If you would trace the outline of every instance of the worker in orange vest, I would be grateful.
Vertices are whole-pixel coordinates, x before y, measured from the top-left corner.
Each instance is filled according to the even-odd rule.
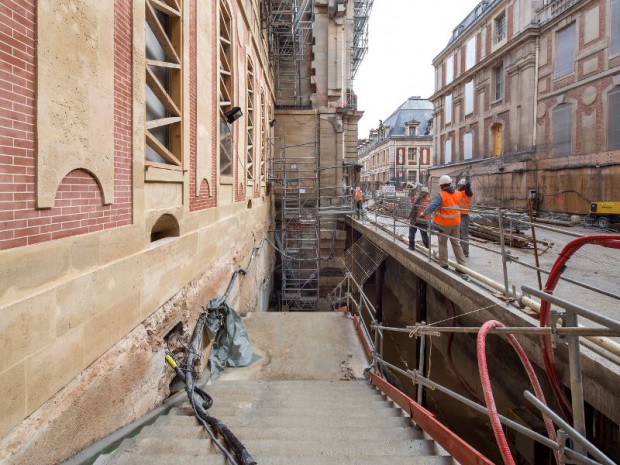
[[[420,190],[420,191],[416,196],[411,198],[412,206],[410,214],[409,237],[409,249],[414,250],[415,248],[415,237],[418,227],[420,230],[423,244],[427,249],[429,246],[429,241],[427,231],[427,224],[429,216],[419,216],[419,213],[428,207],[430,200],[429,189],[423,185]]]
[[[355,190],[354,197],[357,209],[357,217],[358,219],[362,219],[363,198],[363,197],[362,193],[359,187],[358,186]]]
[[[448,258],[447,241],[449,237],[457,262],[463,266],[465,263],[465,257],[459,241],[460,215],[459,208],[459,202],[461,198],[461,194],[456,192],[451,185],[452,179],[447,175],[443,175],[439,179],[440,192],[422,213],[422,216],[434,213],[433,220],[433,224],[439,229],[440,233],[438,238],[439,254],[439,264],[444,268],[448,268]]]
[[[470,216],[469,217],[471,199],[473,198],[473,193],[471,187],[471,183],[464,178],[459,180],[456,191],[461,193],[461,198],[459,205],[461,215],[460,232],[461,245],[465,257],[469,257],[469,243],[468,236]]]

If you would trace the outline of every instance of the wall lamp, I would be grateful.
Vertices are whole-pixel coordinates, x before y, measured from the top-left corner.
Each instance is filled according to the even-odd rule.
[[[231,124],[240,119],[243,114],[240,107],[233,107],[231,110],[225,113],[226,118],[228,123]]]

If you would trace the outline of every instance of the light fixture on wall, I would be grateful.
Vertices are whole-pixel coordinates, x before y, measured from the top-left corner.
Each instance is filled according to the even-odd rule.
[[[230,111],[226,112],[226,118],[228,123],[231,124],[238,120],[243,114],[240,107],[233,107]]]

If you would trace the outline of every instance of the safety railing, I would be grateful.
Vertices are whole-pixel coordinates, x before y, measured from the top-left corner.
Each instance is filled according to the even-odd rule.
[[[470,209],[470,216],[485,216],[497,222],[498,242],[496,247],[471,239],[471,232],[468,240],[447,236],[434,226],[431,219],[427,219],[425,228],[415,225],[416,229],[421,230],[427,233],[431,247],[427,248],[417,242],[413,248],[425,255],[429,262],[438,262],[438,256],[433,239],[443,236],[448,240],[462,243],[467,242],[469,247],[486,251],[501,259],[501,282],[483,272],[450,260],[449,264],[464,278],[475,281],[491,289],[494,294],[501,293],[505,301],[516,303],[515,307],[539,314],[542,305],[530,297],[534,294],[528,291],[518,291],[528,282],[521,282],[509,273],[508,263],[536,272],[539,290],[546,289],[552,292],[549,282],[561,282],[587,290],[614,301],[620,300],[620,295],[616,292],[562,274],[564,269],[546,269],[540,265],[539,258],[542,254],[539,249],[540,244],[546,246],[544,252],[550,248],[549,244],[537,238],[536,231],[543,230],[572,239],[582,240],[588,236],[561,228],[539,223],[529,216],[509,212],[505,209],[496,207],[488,208],[478,206]],[[376,203],[370,209],[365,207],[361,219],[391,236],[394,242],[399,241],[407,244],[412,220],[408,218],[411,206],[409,197],[397,197],[388,202],[389,207],[379,209]],[[588,335],[583,343],[603,357],[609,358],[609,354],[620,358],[620,343],[605,337]],[[522,241],[525,236],[519,232],[530,231],[533,255],[531,263],[524,257],[516,256],[509,251],[510,245],[516,241]],[[616,245],[606,245],[620,250],[620,235],[598,235],[593,237],[606,237]],[[543,287],[543,275],[548,277]],[[356,213],[351,217],[359,219]]]
[[[424,322],[402,328],[384,326],[377,320],[375,308],[366,295],[362,286],[348,272],[343,281],[329,294],[328,299],[334,309],[344,306],[354,317],[364,345],[372,360],[371,371],[384,378],[383,370],[390,370],[410,379],[417,387],[417,402],[421,405],[424,389],[436,390],[489,417],[511,429],[551,449],[558,464],[595,464],[614,465],[613,461],[586,438],[583,389],[580,361],[580,336],[620,336],[620,322],[525,285],[522,290],[563,308],[565,312],[557,312],[554,324],[548,327],[505,327],[497,321],[488,322],[482,327],[450,327],[436,326],[446,320],[430,324]],[[565,342],[568,346],[570,379],[572,398],[572,425],[548,407],[539,393],[535,396],[528,391],[524,391],[524,397],[538,409],[553,428],[553,423],[558,429],[554,431],[548,430],[552,437],[548,437],[502,415],[497,414],[496,408],[489,408],[466,397],[424,376],[426,359],[425,348],[428,338],[438,337],[445,333],[478,333],[478,359],[481,367],[480,343],[481,332],[495,333],[511,337],[515,335],[544,335],[555,338],[557,343]],[[384,357],[384,332],[403,332],[421,341],[417,369],[402,368],[386,361]],[[597,327],[578,327],[578,316],[601,324]],[[536,379],[534,386],[540,388]],[[485,390],[485,401],[488,394]]]

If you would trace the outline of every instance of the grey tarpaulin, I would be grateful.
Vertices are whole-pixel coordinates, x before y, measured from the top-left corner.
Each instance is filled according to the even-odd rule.
[[[210,338],[214,340],[213,346],[209,357],[211,373],[212,378],[216,377],[227,367],[238,367],[247,366],[251,364],[253,360],[253,354],[248,334],[243,322],[236,312],[224,302],[216,301],[220,299],[215,299],[208,305],[207,327]]]

